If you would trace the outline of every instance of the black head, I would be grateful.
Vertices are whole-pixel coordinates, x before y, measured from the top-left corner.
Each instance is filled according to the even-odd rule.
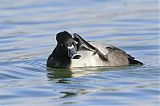
[[[64,42],[72,39],[73,39],[71,34],[66,31],[62,31],[64,32],[60,32],[56,35],[56,39],[58,43],[66,43]]]
[[[66,31],[62,31],[64,32],[59,32],[56,37],[57,43],[58,43],[56,49],[56,54],[60,55],[61,56],[67,56],[73,59],[79,59],[81,57],[78,53],[77,55],[77,50],[76,41],[73,39],[71,34]]]

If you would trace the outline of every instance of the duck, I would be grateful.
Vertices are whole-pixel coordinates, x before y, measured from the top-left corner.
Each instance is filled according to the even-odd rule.
[[[46,63],[47,67],[56,68],[62,68],[69,69],[81,67],[117,67],[121,66],[138,65],[143,65],[143,63],[137,60],[132,56],[124,51],[114,46],[109,44],[99,43],[92,41],[87,41],[82,38],[79,34],[75,33],[74,32],[73,37],[69,32],[65,31],[63,31],[58,33],[57,32],[56,37],[57,45],[49,56]]]

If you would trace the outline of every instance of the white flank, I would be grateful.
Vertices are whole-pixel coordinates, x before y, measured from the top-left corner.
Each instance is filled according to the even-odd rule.
[[[103,66],[108,66],[108,63],[101,60],[101,58],[99,58],[98,54],[94,54],[94,52],[86,50],[81,50],[83,51],[80,51],[77,53],[81,55],[81,58],[79,59],[72,59],[71,64],[71,68],[78,67],[88,67]],[[103,53],[105,56],[108,52],[108,50],[106,48],[106,44],[99,43],[93,42],[88,42],[91,44],[95,47],[99,49],[101,53]]]

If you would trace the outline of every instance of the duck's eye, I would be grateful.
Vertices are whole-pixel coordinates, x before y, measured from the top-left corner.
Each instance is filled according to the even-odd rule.
[[[68,47],[71,47],[72,45],[72,43],[67,44]]]

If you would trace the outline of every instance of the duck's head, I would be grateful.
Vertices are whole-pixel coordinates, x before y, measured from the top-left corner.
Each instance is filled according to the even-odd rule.
[[[73,38],[71,34],[66,31],[62,31],[64,32],[59,32],[56,37],[57,42],[56,53],[61,56],[67,56],[71,58],[72,59],[78,59],[82,56],[78,54],[77,53],[77,49],[76,42]]]

